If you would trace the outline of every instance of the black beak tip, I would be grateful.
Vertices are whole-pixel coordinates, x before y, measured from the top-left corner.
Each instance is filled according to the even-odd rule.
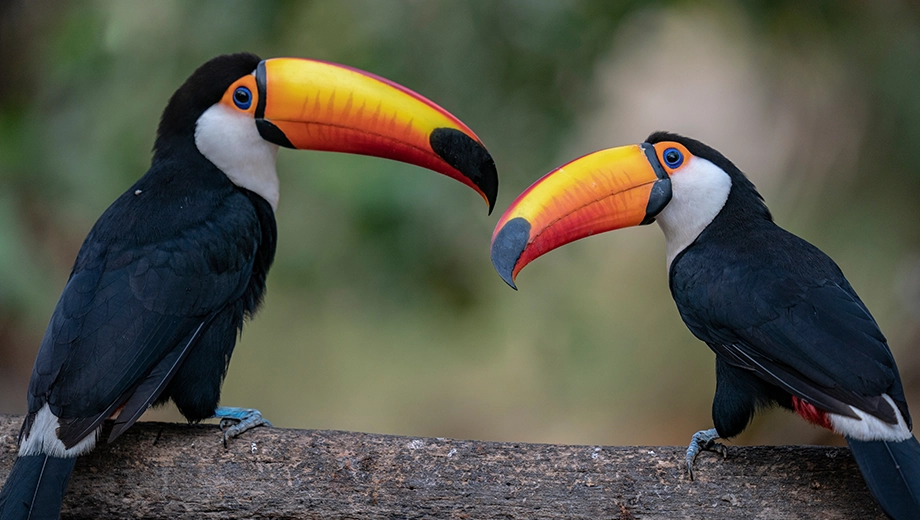
[[[497,197],[498,187],[498,178],[496,166],[489,152],[478,142],[461,131],[453,128],[436,128],[430,135],[429,140],[432,150],[446,162],[472,181],[484,194],[489,204],[489,215],[493,211]]]
[[[531,228],[531,224],[523,218],[516,217],[505,224],[496,236],[491,247],[491,259],[494,267],[503,280],[512,288],[517,290],[513,277],[514,270],[521,255],[528,243]]]
[[[512,275],[513,267],[506,269],[499,268],[499,266],[494,264],[494,260],[493,264],[498,272],[503,281],[510,287],[516,291],[518,290]]]
[[[494,209],[496,202],[498,190],[498,179],[496,166],[490,155],[482,148],[483,152],[487,155],[488,160],[482,163],[480,167],[480,171],[484,172],[483,178],[485,182],[476,184],[483,190],[489,204],[488,214],[491,215]]]

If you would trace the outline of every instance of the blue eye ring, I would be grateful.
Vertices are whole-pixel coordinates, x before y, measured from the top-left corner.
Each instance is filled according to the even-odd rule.
[[[238,108],[242,110],[246,110],[250,108],[252,104],[252,95],[250,90],[246,87],[241,86],[236,89],[233,94],[233,102]]]
[[[669,168],[674,169],[680,166],[684,162],[684,157],[682,153],[677,149],[672,147],[665,150],[662,155],[665,163]]]

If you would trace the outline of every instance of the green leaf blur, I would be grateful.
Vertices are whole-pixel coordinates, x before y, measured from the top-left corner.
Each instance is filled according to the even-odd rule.
[[[0,365],[0,412],[23,413],[32,360],[82,239],[105,207],[146,170],[158,118],[169,96],[198,65],[217,54],[247,50],[265,57],[300,56],[345,63],[394,80],[434,100],[472,127],[493,154],[502,181],[496,211],[490,218],[481,199],[457,182],[405,164],[371,158],[312,152],[280,151],[279,249],[263,310],[244,330],[224,386],[222,405],[256,407],[277,426],[513,441],[592,444],[685,444],[693,432],[711,426],[709,410],[714,384],[714,355],[684,328],[668,292],[662,234],[652,226],[595,237],[558,250],[534,263],[518,278],[520,292],[510,291],[493,271],[488,252],[492,228],[500,212],[529,184],[562,162],[597,149],[642,141],[652,130],[672,130],[699,138],[726,154],[759,185],[779,224],[817,245],[837,260],[888,336],[913,406],[920,407],[920,38],[920,10],[905,2],[494,1],[159,1],[0,1]],[[834,437],[778,410],[757,418],[738,443],[835,443]],[[168,406],[147,418],[182,419]]]

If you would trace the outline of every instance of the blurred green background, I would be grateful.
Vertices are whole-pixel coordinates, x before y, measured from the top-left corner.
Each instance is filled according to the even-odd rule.
[[[916,414],[920,405],[920,12],[914,3],[891,1],[738,2],[634,1],[421,1],[157,2],[0,0],[0,412],[23,413],[30,369],[48,319],[84,236],[105,207],[146,170],[159,115],[169,96],[199,64],[220,53],[248,50],[265,57],[302,56],[344,63],[387,77],[433,99],[472,127],[492,152],[502,180],[495,214],[489,217],[480,197],[457,182],[418,168],[381,159],[312,152],[280,151],[279,247],[264,309],[242,334],[224,387],[223,404],[258,408],[278,426],[510,441],[591,444],[686,444],[694,431],[709,427],[715,356],[686,330],[668,293],[662,233],[653,225],[586,239],[543,257],[518,276],[519,292],[507,288],[492,269],[487,249],[495,220],[514,197],[545,172],[570,159],[604,147],[640,142],[653,130],[668,129],[699,138],[726,154],[759,185],[779,224],[811,241],[836,259],[889,337]],[[737,443],[835,443],[835,437],[779,410],[758,417]],[[146,418],[182,420],[173,408],[150,412]]]

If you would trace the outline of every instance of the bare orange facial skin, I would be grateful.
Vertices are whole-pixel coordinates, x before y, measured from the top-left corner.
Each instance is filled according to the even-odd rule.
[[[224,105],[233,109],[239,112],[247,113],[254,116],[258,102],[258,92],[255,75],[247,75],[233,83],[224,94],[220,102]],[[234,100],[237,90],[241,87],[245,87],[251,97],[248,108],[242,109]]]
[[[660,165],[665,169],[669,176],[680,170],[683,165],[686,164],[693,155],[683,145],[676,142],[668,141],[663,141],[653,145],[655,149]],[[664,157],[664,152],[671,148],[676,148],[683,156],[683,160],[680,166],[673,168],[670,167]]]
[[[579,158],[552,171],[536,182],[517,198],[500,218],[492,237],[492,250],[493,262],[506,281],[513,286],[513,280],[522,268],[536,258],[567,243],[598,233],[641,224],[647,217],[646,211],[654,184],[660,180],[640,145],[631,145],[599,151]]]

